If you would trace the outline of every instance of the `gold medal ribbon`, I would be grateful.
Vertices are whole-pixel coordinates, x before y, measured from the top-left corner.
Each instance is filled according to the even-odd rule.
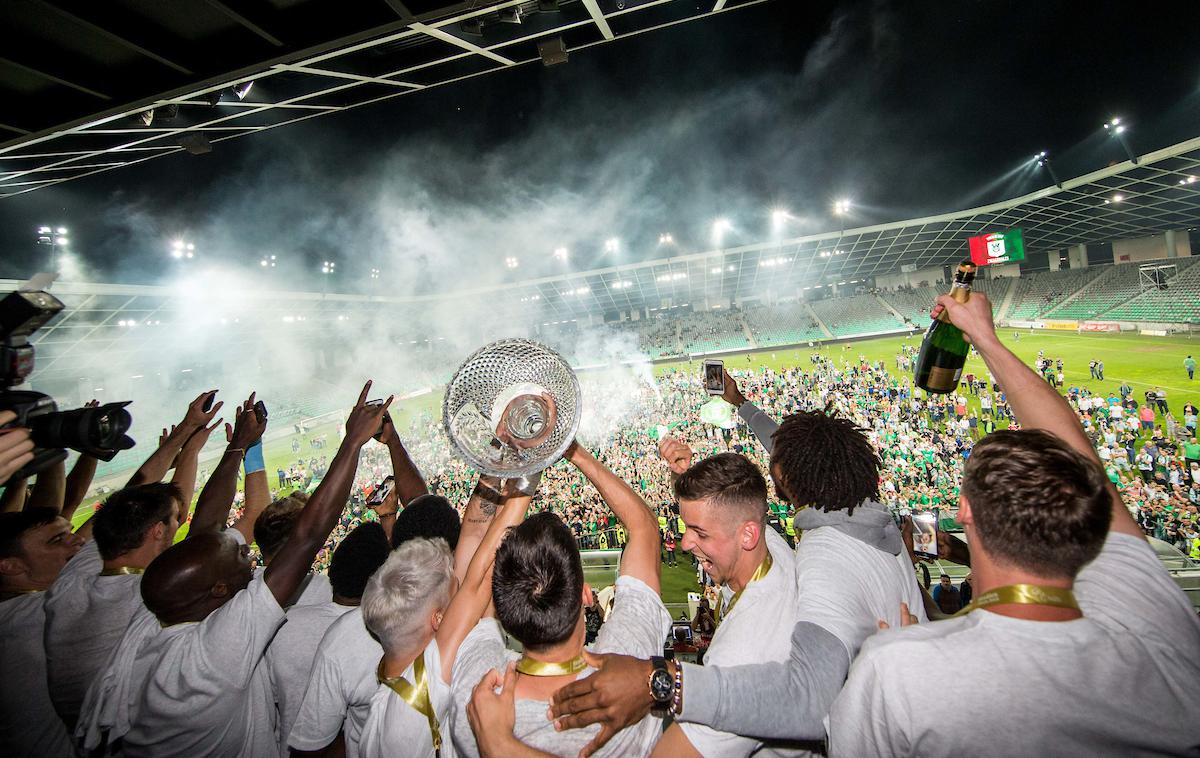
[[[728,603],[723,605],[719,603],[716,615],[717,622],[720,623],[733,609],[747,586],[762,579],[767,575],[773,564],[773,560],[769,552],[768,553],[744,587],[736,592],[730,599]]]
[[[144,568],[127,566],[121,566],[123,567],[108,568],[102,569],[99,575],[104,576],[135,575],[144,574]]]
[[[964,615],[977,609],[999,604],[1022,604],[1041,605],[1079,610],[1078,604],[1071,590],[1062,588],[1028,584],[1015,584],[999,587],[981,594],[956,615]]]
[[[579,673],[588,666],[581,655],[565,662],[547,662],[534,660],[523,655],[516,665],[517,672],[528,675],[541,677],[556,676]]]
[[[416,685],[411,684],[402,676],[388,678],[384,676],[382,659],[377,669],[377,680],[387,686],[415,710],[425,716],[429,725],[435,754],[440,754],[440,748],[442,743],[439,724],[430,699],[423,652],[414,661],[413,668]]]

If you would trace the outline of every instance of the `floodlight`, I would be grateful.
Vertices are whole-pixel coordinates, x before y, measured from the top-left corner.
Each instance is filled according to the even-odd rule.
[[[660,245],[673,243],[673,236],[668,233],[660,234],[658,241]]]
[[[245,99],[250,92],[254,84],[254,80],[251,80],[234,86],[232,89],[239,101]]]
[[[555,258],[561,261],[566,261],[569,256],[569,250],[565,247],[558,247],[552,252]]]
[[[38,228],[38,234],[44,235],[48,235],[52,232],[51,227],[43,226]]]
[[[847,214],[850,210],[851,204],[850,200],[846,199],[840,199],[834,202],[834,213],[839,216]]]
[[[68,238],[60,236],[55,239],[55,243],[60,246],[69,244]]]
[[[787,210],[777,209],[772,211],[771,217],[773,229],[776,231],[782,230],[786,224],[790,216]]]
[[[264,259],[260,261],[260,266],[264,267],[268,266],[268,260]]]
[[[68,231],[66,227],[57,227],[59,228],[55,231],[60,235],[64,235],[68,233]]]
[[[613,253],[618,252],[620,245],[620,239],[613,237],[605,241],[604,248],[605,252]]]

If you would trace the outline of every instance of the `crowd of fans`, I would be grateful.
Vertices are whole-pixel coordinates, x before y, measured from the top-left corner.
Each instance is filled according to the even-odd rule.
[[[335,450],[308,439],[307,457],[268,473],[261,444],[268,422],[251,393],[224,426],[225,448],[211,473],[199,471],[199,452],[222,425],[215,391],[200,394],[123,488],[110,495],[79,529],[69,523],[89,489],[97,461],[81,455],[69,474],[61,464],[9,480],[33,459],[28,431],[7,425],[0,441],[0,667],[0,751],[5,755],[577,755],[741,755],[825,750],[838,755],[1052,752],[1184,753],[1200,747],[1200,712],[1184,692],[1200,675],[1200,620],[1140,537],[1147,533],[1199,555],[1200,458],[1194,405],[1184,406],[1179,424],[1158,394],[1140,407],[1127,384],[1052,389],[998,343],[983,296],[966,305],[939,300],[980,351],[988,374],[966,374],[958,393],[926,396],[910,384],[915,347],[905,346],[890,365],[852,354],[813,355],[808,366],[728,372],[722,399],[738,410],[727,423],[713,424],[699,376],[673,371],[639,385],[638,396],[598,438],[580,440],[540,476],[517,484],[478,476],[456,457],[434,418],[419,417],[400,430],[366,384],[340,430]],[[672,622],[659,594],[661,563],[675,564],[677,548],[691,554],[711,593],[690,626],[710,642],[703,667],[660,659]],[[916,580],[911,516],[934,511],[967,533],[969,546],[938,536],[941,556],[973,567],[973,581],[956,587],[945,577],[926,594]],[[621,549],[619,576],[606,601],[584,583],[579,549]],[[954,680],[938,680],[957,706],[954,715],[908,709],[927,687],[925,666],[958,655]]]

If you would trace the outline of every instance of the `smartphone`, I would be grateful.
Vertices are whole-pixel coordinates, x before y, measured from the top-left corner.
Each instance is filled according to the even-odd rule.
[[[381,442],[385,426],[392,423],[390,413],[385,411],[383,418],[383,422],[376,433],[371,438],[378,442]],[[368,404],[374,403],[376,405],[380,405],[384,401],[380,400],[378,401],[372,401]]]
[[[725,392],[724,369],[724,365],[722,360],[704,360],[703,367],[704,384],[706,391],[709,395],[721,395]]]
[[[204,402],[202,406],[202,410],[206,413],[210,411],[213,406],[215,398],[216,391],[212,391],[207,394],[205,398]]]
[[[367,506],[373,508],[381,505],[394,489],[394,476],[388,476],[376,487],[367,501]]]
[[[268,412],[264,402],[259,399],[253,406],[258,424],[262,424],[266,422],[268,418]]]
[[[920,513],[912,516],[914,552],[917,556],[929,559],[936,559],[938,555],[937,534],[937,513]]]

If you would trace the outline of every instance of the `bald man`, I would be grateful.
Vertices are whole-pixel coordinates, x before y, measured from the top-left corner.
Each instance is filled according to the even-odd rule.
[[[377,432],[390,399],[383,406],[367,406],[368,381],[346,423],[346,435],[328,473],[301,514],[291,534],[261,579],[254,579],[248,548],[235,532],[211,532],[193,537],[165,551],[148,567],[141,584],[142,597],[152,617],[133,621],[104,676],[89,691],[78,733],[86,750],[120,737],[125,756],[277,756],[277,720],[265,650],[284,619],[283,603],[293,596],[336,523],[347,500],[362,446]]]

